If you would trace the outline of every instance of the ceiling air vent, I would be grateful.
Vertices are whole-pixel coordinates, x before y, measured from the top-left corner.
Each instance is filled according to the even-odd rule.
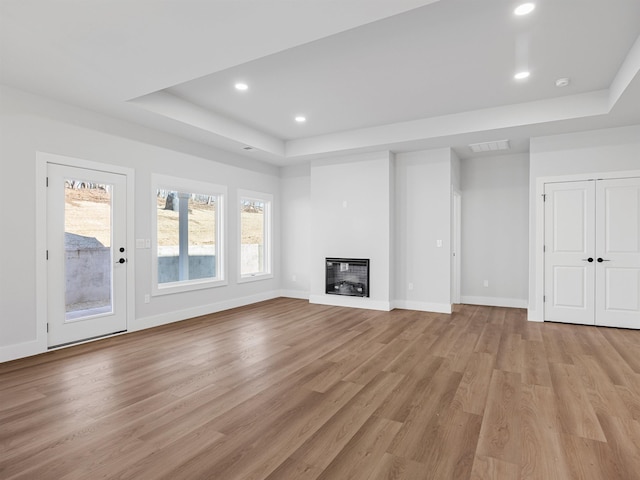
[[[253,147],[249,146],[244,146],[243,149],[244,150],[248,151],[253,150]]]
[[[472,152],[476,153],[496,151],[502,150],[506,150],[510,149],[509,140],[500,140],[498,141],[470,144],[469,147]]]

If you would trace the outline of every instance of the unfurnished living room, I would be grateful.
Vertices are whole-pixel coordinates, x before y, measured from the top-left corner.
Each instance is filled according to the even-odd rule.
[[[432,480],[634,480],[640,471],[640,0],[0,0],[0,479]]]

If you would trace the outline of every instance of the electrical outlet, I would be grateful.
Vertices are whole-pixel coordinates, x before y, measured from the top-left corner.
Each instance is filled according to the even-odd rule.
[[[297,277],[294,273],[294,275],[292,275],[292,281],[295,282],[297,281]]]
[[[414,286],[413,283],[410,282],[408,285],[408,289],[409,291],[413,290]]]
[[[484,280],[483,282],[483,286],[485,287],[489,287],[489,283],[488,280]]]
[[[149,302],[150,304],[150,296],[149,294],[145,294],[144,297],[144,303],[148,304]]]

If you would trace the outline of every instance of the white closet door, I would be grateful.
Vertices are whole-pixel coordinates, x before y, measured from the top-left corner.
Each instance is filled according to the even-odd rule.
[[[602,180],[596,182],[596,222],[597,226],[596,241],[596,308],[595,317],[597,325],[633,328],[640,328],[640,178],[635,178]]]
[[[594,257],[595,253],[595,182],[591,181],[545,184],[545,320],[584,324],[594,324],[594,299],[596,262]]]

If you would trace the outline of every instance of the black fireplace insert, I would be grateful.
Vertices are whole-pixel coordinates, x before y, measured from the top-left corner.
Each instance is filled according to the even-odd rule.
[[[369,259],[341,258],[326,258],[326,293],[329,294],[364,297],[369,297]]]

